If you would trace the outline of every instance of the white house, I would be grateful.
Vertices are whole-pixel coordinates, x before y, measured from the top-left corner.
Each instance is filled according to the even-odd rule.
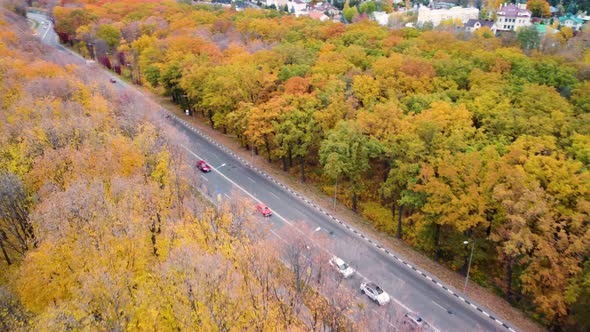
[[[332,16],[337,15],[341,12],[336,7],[327,2],[319,2],[313,5],[312,6],[312,10],[315,11],[320,11],[324,13],[327,13],[328,16]]]
[[[387,26],[389,22],[390,13],[389,15],[388,13],[381,11],[376,11],[372,13],[373,20],[374,19],[379,25],[383,26]]]
[[[559,18],[559,22],[560,26],[563,26],[571,28],[571,29],[576,31],[581,30],[581,29],[585,22],[582,18],[578,17],[575,16],[571,14],[567,14],[567,15],[560,17]]]
[[[287,3],[290,12],[295,14],[297,16],[305,16],[309,15],[308,7],[308,3],[306,1],[300,0],[292,0]]]
[[[466,31],[473,32],[483,27],[487,27],[495,34],[497,30],[497,27],[494,21],[489,21],[474,19],[470,19],[469,21],[464,24],[464,28]]]
[[[531,11],[527,10],[525,4],[516,5],[512,4],[502,5],[496,14],[497,17],[496,22],[496,26],[498,31],[515,31],[522,27],[526,27],[531,25],[531,19],[532,15]]]
[[[477,19],[479,16],[479,9],[470,7],[468,8],[458,7],[454,7],[447,9],[431,9],[425,6],[421,6],[418,10],[418,14],[417,25],[420,26],[427,22],[432,22],[433,26],[438,26],[442,20],[452,20],[459,19],[464,23],[471,19]]]

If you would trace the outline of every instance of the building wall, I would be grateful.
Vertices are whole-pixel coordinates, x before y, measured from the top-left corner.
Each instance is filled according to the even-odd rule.
[[[459,19],[463,22],[466,22],[470,19],[477,19],[479,16],[479,10],[476,8],[469,8],[455,7],[448,9],[431,9],[425,6],[421,6],[418,11],[418,18],[417,22],[418,26],[422,25],[427,22],[432,22],[434,26],[438,26],[441,21],[451,19]]]
[[[559,23],[563,26],[571,28],[574,30],[580,30],[582,26],[582,24],[580,24],[571,19],[566,19],[563,23]]]
[[[530,17],[516,17],[500,16],[498,15],[496,22],[497,29],[501,31],[506,31],[513,30],[515,31],[522,27],[531,26],[531,21]]]

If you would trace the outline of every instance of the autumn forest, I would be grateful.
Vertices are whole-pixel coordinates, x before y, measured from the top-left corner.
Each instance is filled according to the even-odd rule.
[[[322,22],[274,11],[244,10],[166,1],[63,1],[52,9],[60,42],[134,83],[165,96],[223,134],[231,135],[241,144],[291,176],[321,189],[367,219],[377,231],[396,237],[454,271],[465,272],[467,266],[465,239],[477,243],[470,276],[552,330],[590,330],[590,30],[571,35],[545,36],[561,47],[523,50],[517,36],[413,29],[390,30],[366,19],[352,24]],[[58,64],[11,22],[12,13],[6,11],[0,32],[0,235],[3,248],[0,296],[0,330],[48,326],[53,330],[160,326],[164,329],[187,329],[198,324],[208,330],[273,330],[296,325],[306,328],[300,313],[301,304],[316,314],[316,319],[337,329],[371,329],[369,323],[337,319],[352,301],[334,285],[327,285],[325,292],[342,294],[339,305],[328,307],[316,292],[293,289],[293,275],[269,253],[276,244],[264,239],[254,240],[244,221],[249,218],[239,200],[216,210],[194,190],[184,154],[173,145],[174,133],[136,116],[139,109],[158,109],[131,96],[121,96],[80,68]],[[213,266],[211,275],[194,266]],[[215,291],[210,286],[222,283],[229,288]]]

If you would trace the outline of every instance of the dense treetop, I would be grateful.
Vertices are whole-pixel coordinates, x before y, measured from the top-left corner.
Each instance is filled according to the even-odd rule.
[[[56,28],[62,40],[135,82],[146,85],[202,115],[214,127],[233,135],[245,146],[251,146],[303,180],[315,182],[333,195],[332,183],[339,182],[338,197],[370,219],[378,230],[397,236],[456,270],[466,268],[464,239],[477,241],[473,277],[482,284],[493,285],[508,299],[531,313],[535,318],[556,328],[587,329],[588,310],[590,267],[590,174],[590,60],[588,31],[574,36],[565,30],[542,37],[524,30],[518,36],[495,38],[483,29],[473,35],[440,31],[422,31],[414,29],[389,30],[365,19],[350,25],[287,16],[278,12],[247,10],[239,12],[214,6],[193,6],[166,1],[81,1],[55,8]]]
[[[43,46],[28,30],[24,19],[0,10],[0,227],[0,331],[128,330],[276,331],[285,330],[310,330],[317,326],[328,326],[332,329],[379,329],[368,324],[376,319],[367,319],[351,294],[329,274],[313,278],[304,272],[329,260],[323,253],[307,250],[303,256],[304,241],[298,234],[292,234],[292,246],[282,246],[267,238],[263,229],[252,216],[251,204],[237,198],[215,210],[196,189],[207,190],[195,178],[184,152],[175,145],[181,139],[150,111],[158,107],[135,95],[113,91],[99,71],[62,64],[68,60],[64,53]],[[351,323],[343,313],[355,307],[361,318]],[[290,266],[299,266],[298,271],[289,269],[279,259],[288,256]]]

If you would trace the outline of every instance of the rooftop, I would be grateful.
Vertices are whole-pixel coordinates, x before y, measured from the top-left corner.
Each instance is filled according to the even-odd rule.
[[[571,14],[567,14],[567,15],[560,17],[559,16],[559,21],[562,22],[569,19],[574,21],[575,23],[579,24],[583,24],[584,22],[584,20],[582,18],[575,16]]]
[[[529,10],[521,8],[518,6],[513,4],[509,4],[500,8],[497,13],[497,15],[503,16],[514,17],[520,17],[527,16],[531,18],[532,14]]]
[[[482,26],[486,26],[490,28],[492,28],[492,26],[496,23],[493,21],[489,21],[474,19],[469,19],[464,25],[464,27],[471,27],[471,28],[475,26],[475,24],[479,22],[480,25]]]

